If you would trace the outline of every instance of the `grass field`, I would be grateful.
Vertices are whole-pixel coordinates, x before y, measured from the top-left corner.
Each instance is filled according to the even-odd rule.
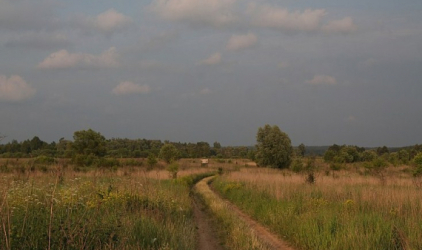
[[[409,166],[389,167],[381,176],[372,174],[359,165],[344,166],[341,171],[332,171],[328,165],[317,160],[314,185],[305,182],[307,175],[285,170],[261,168],[246,160],[211,160],[208,167],[201,167],[199,159],[183,159],[178,162],[179,168],[176,180],[172,179],[163,162],[151,169],[141,160],[128,160],[116,168],[97,168],[77,169],[65,162],[56,162],[52,164],[36,164],[27,159],[0,159],[0,249],[197,249],[196,223],[193,214],[193,204],[191,188],[195,182],[212,172],[221,174],[212,183],[215,189],[245,212],[299,249],[422,249],[422,180],[413,177]],[[208,207],[208,215],[212,217],[219,234],[219,241],[228,249],[267,249],[235,216],[226,205],[216,201],[215,195],[202,185],[195,192]]]
[[[194,177],[210,171],[201,167],[196,169],[188,168],[180,171],[178,181],[170,180],[168,171],[160,169],[148,171],[142,168],[125,167],[114,170],[96,170],[80,172],[57,165],[48,166],[47,170],[28,169],[26,165],[8,165],[6,173],[0,174],[0,249],[195,249],[196,239],[195,225],[192,213],[192,203],[189,194]]]
[[[226,198],[230,200],[281,237],[286,238],[300,249],[422,249],[422,193],[420,187],[409,174],[400,175],[395,172],[404,173],[396,168],[390,170],[390,174],[382,181],[377,177],[362,174],[360,169],[352,167],[349,171],[333,172],[318,172],[315,185],[305,183],[306,176],[286,171],[267,169],[248,168],[237,172],[232,172],[217,179],[212,185]]]

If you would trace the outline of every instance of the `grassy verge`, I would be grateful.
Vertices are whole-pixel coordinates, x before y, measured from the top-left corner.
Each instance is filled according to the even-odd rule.
[[[190,189],[186,181],[156,180],[139,175],[131,176],[117,176],[113,174],[78,174],[77,178],[70,173],[64,176],[54,173],[38,174],[19,178],[14,175],[0,175],[0,249],[195,249],[195,226],[189,193]]]
[[[266,246],[259,242],[258,238],[254,234],[243,222],[239,220],[234,212],[230,210],[224,202],[210,190],[207,182],[211,179],[205,179],[196,184],[194,191],[197,196],[205,203],[213,217],[215,218],[220,234],[222,240],[226,249],[241,250],[253,249],[258,250],[268,249]]]
[[[212,185],[224,196],[260,222],[282,237],[286,238],[297,246],[302,249],[422,249],[422,205],[421,201],[422,195],[416,187],[402,183],[398,180],[389,180],[389,184],[382,185],[371,178],[354,179],[349,176],[332,178],[319,179],[316,185],[305,185],[303,178],[290,174],[273,172],[269,173],[252,173],[244,172],[216,179]]]

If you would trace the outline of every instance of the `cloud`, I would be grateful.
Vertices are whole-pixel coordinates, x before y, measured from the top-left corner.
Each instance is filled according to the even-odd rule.
[[[106,32],[113,32],[113,31],[127,27],[132,21],[132,19],[120,13],[119,13],[113,9],[111,9],[107,11],[98,15],[95,19],[95,26],[100,30]]]
[[[146,94],[151,92],[151,89],[149,85],[145,85],[135,84],[134,83],[129,81],[119,83],[112,91],[112,93],[116,95],[120,95],[137,94]]]
[[[337,84],[337,80],[333,77],[328,75],[315,75],[312,80],[307,81],[305,82],[314,85],[335,85]]]
[[[53,48],[57,48],[69,45],[70,43],[66,35],[59,33],[51,34],[43,32],[29,32],[21,34],[16,36],[9,39],[5,44],[6,47],[17,48],[25,48],[43,49],[48,50]]]
[[[171,21],[180,21],[188,23],[195,26],[202,25],[216,27],[222,27],[233,24],[238,19],[233,10],[236,0],[154,0],[150,6],[150,9],[164,19]]]
[[[62,50],[55,52],[51,54],[40,63],[38,64],[38,68],[43,69],[61,69],[76,68],[80,69],[101,68],[115,68],[120,65],[118,61],[119,55],[117,52],[115,47],[110,48],[99,55],[95,55],[83,53],[70,53],[66,50]]]
[[[129,17],[123,14],[118,12],[114,9],[110,9],[94,17],[79,16],[75,18],[75,23],[83,29],[88,30],[94,29],[108,35],[110,35],[115,32],[126,28],[134,21]]]
[[[25,100],[31,98],[37,91],[32,87],[21,77],[17,75],[13,75],[9,78],[3,75],[0,75],[0,101],[13,102],[17,102]]]
[[[322,29],[324,32],[331,33],[348,33],[353,32],[357,30],[357,26],[353,23],[353,21],[351,17],[346,17],[340,20],[335,20],[331,21],[327,24],[322,27]]]
[[[271,28],[280,30],[295,31],[314,31],[319,29],[323,17],[328,13],[323,9],[307,9],[302,12],[299,11],[289,12],[289,10],[284,8],[280,8],[266,4],[262,5],[258,5],[254,3],[249,4],[247,13],[251,16],[252,20],[252,25],[260,27]]]
[[[249,33],[245,35],[232,35],[228,42],[226,46],[226,49],[232,51],[236,51],[246,49],[251,47],[257,44],[258,39],[256,35],[252,33]]]
[[[222,61],[222,57],[221,53],[216,53],[212,55],[206,59],[202,60],[200,63],[200,64],[205,65],[216,65],[221,63]]]
[[[280,31],[309,32],[342,33],[348,33],[356,30],[357,26],[353,22],[352,17],[345,17],[339,20],[334,20],[323,23],[324,19],[327,14],[326,9],[309,9],[292,11],[288,9],[269,4],[251,2],[245,5],[242,1],[236,0],[154,0],[149,7],[149,9],[163,19],[174,22],[174,21],[187,23],[193,26],[208,26],[218,28],[225,27],[229,27],[234,25],[248,28],[257,27],[273,29]]]

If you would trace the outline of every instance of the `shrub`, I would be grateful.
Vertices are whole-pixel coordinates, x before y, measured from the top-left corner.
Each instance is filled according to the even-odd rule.
[[[52,157],[42,155],[37,157],[36,157],[34,161],[34,163],[39,164],[45,164],[50,165],[54,163],[55,161],[56,160]]]
[[[179,169],[179,165],[175,162],[171,163],[167,168],[167,171],[169,171],[170,175],[171,178],[175,179],[177,178],[177,174]]]
[[[331,164],[330,165],[330,169],[334,171],[338,171],[341,170],[342,167],[341,164],[337,163],[333,163]]]
[[[290,167],[290,168],[293,172],[298,173],[302,171],[304,167],[303,164],[302,160],[298,158],[294,160]]]

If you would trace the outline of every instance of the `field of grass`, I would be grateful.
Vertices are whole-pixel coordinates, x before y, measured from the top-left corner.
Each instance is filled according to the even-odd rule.
[[[194,169],[188,168],[180,170],[177,181],[169,179],[169,173],[162,169],[147,171],[143,168],[125,167],[116,170],[102,169],[80,172],[58,165],[48,166],[46,170],[40,170],[39,166],[31,170],[28,165],[9,164],[2,168],[8,170],[0,174],[0,249],[196,249],[196,233],[189,187],[206,172],[211,170],[202,168]]]
[[[377,176],[363,175],[363,170],[352,166],[348,171],[316,173],[316,184],[309,184],[305,182],[306,176],[288,171],[282,171],[270,169],[248,168],[226,174],[213,182],[213,186],[224,196],[281,237],[288,240],[301,249],[422,249],[422,191],[416,180],[398,168],[392,169],[382,180]]]

